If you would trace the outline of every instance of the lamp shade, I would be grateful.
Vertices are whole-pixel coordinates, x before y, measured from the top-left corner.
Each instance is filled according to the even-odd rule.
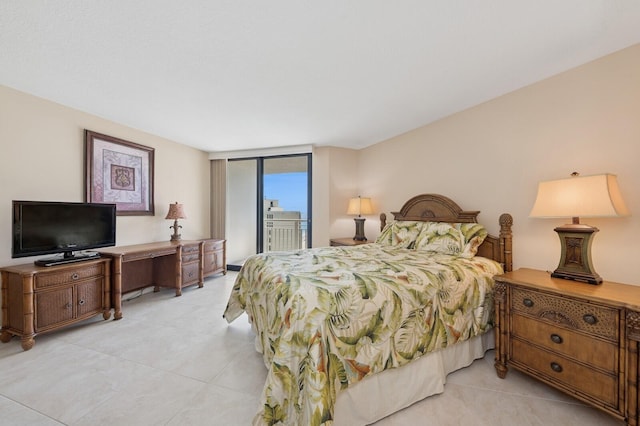
[[[165,218],[166,219],[187,219],[186,215],[184,211],[183,205],[177,202],[174,204],[170,204],[169,210]]]
[[[564,179],[539,182],[537,197],[529,217],[544,218],[581,217],[604,217],[627,216],[629,212],[622,198],[617,182],[616,175],[608,174],[587,176],[574,176]]]
[[[360,197],[352,198],[350,199],[347,211],[347,214],[352,215],[368,215],[373,214],[373,210],[370,198],[364,198]]]

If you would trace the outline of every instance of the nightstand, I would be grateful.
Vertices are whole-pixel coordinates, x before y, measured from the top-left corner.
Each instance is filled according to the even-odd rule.
[[[496,340],[495,367],[499,377],[504,379],[510,366],[602,410],[621,420],[625,420],[631,425],[638,425],[638,375],[640,371],[638,353],[640,338],[640,287],[604,281],[600,286],[551,277],[548,272],[529,269],[521,269],[495,277],[495,332]]]
[[[361,241],[355,240],[351,238],[346,237],[348,238],[336,238],[330,239],[330,246],[354,246],[371,243],[374,241],[367,240]]]

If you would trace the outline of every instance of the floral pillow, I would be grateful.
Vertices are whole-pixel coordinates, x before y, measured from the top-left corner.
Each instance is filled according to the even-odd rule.
[[[457,223],[435,222],[426,222],[422,228],[420,233],[416,239],[415,248],[417,250],[438,252],[443,254],[454,255],[470,258],[476,255],[478,248],[487,236],[487,231],[482,225],[475,223]]]
[[[385,226],[383,230],[376,240],[376,243],[383,245],[404,248],[413,248],[415,242],[423,226],[424,222],[414,221],[393,221]]]

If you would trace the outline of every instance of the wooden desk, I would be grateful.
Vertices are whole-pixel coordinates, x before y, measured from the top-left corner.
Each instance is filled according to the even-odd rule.
[[[180,241],[174,242],[169,241],[108,248],[99,250],[101,256],[112,258],[112,298],[114,310],[114,320],[122,319],[121,302],[122,304],[122,294],[154,285],[154,291],[158,291],[160,287],[174,288],[177,296],[181,295],[183,286],[197,284],[201,287],[203,286],[203,278],[201,257],[203,241]],[[199,260],[195,263],[192,258],[197,254]],[[186,276],[183,281],[183,272]]]

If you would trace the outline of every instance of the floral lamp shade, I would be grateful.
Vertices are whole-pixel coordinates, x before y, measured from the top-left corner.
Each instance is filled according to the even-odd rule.
[[[176,202],[174,204],[170,204],[168,213],[164,219],[169,219],[174,220],[174,224],[169,227],[175,229],[171,237],[171,241],[181,241],[181,234],[178,233],[178,229],[182,227],[181,225],[178,225],[178,219],[186,219],[187,217],[185,213],[183,205]]]

